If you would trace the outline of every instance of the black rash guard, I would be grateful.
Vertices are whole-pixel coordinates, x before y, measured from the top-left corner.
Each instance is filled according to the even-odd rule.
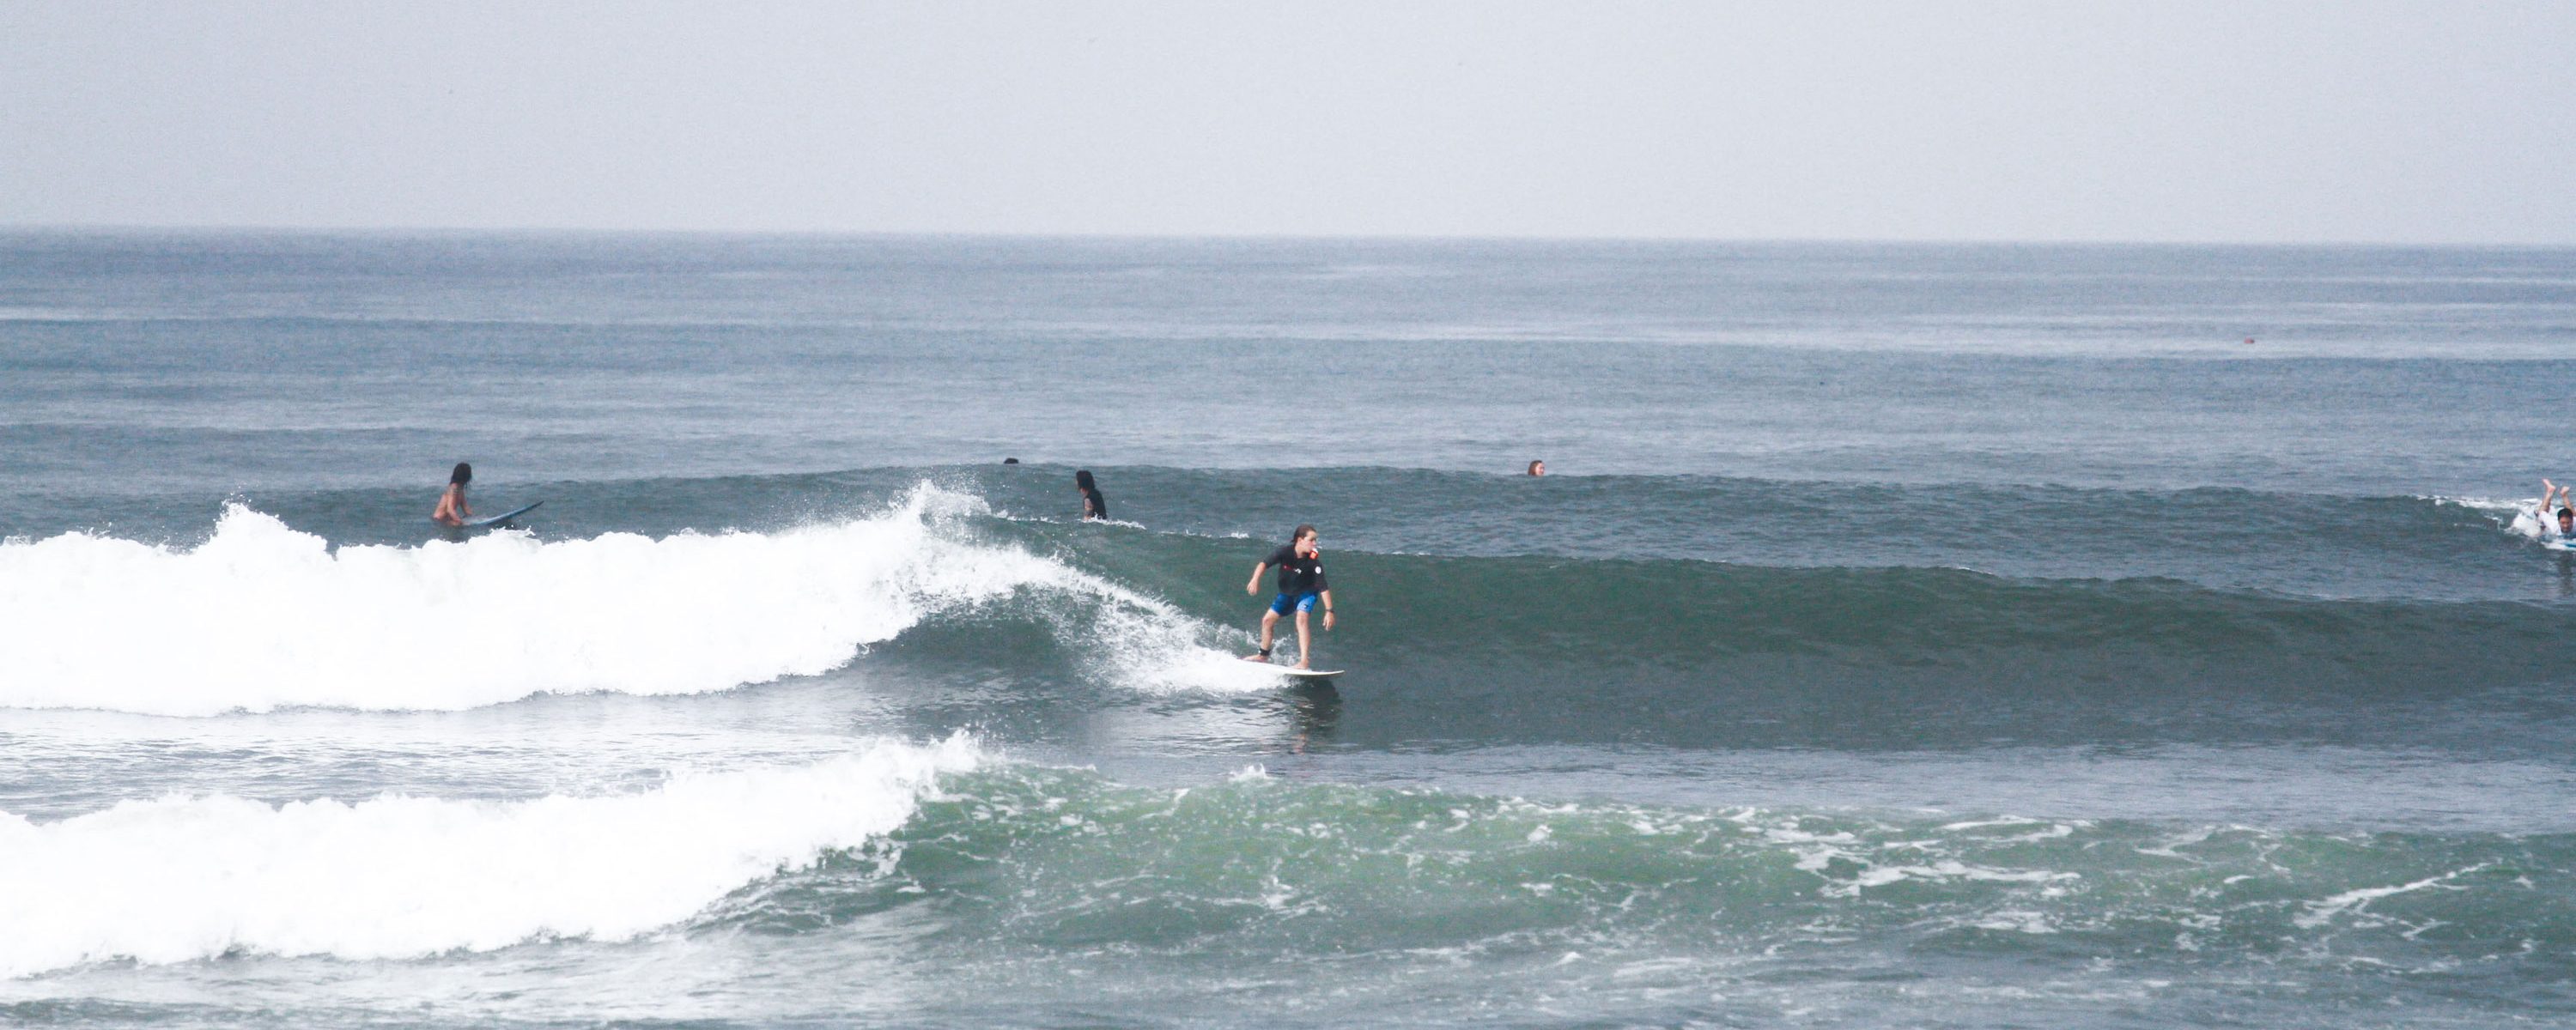
[[[1095,488],[1082,491],[1086,504],[1085,518],[1105,520],[1109,518],[1109,510],[1103,497],[1098,490]]]
[[[1328,588],[1319,554],[1311,558],[1298,555],[1293,544],[1280,547],[1270,555],[1266,562],[1278,568],[1278,593],[1292,596],[1320,592]]]

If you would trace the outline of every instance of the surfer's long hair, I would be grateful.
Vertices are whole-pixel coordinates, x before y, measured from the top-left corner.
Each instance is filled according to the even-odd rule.
[[[1290,542],[1291,546],[1297,541],[1317,532],[1316,527],[1310,524],[1300,524],[1292,533]]]
[[[469,483],[472,478],[472,470],[469,463],[460,462],[455,465],[450,478],[451,485],[463,485]]]
[[[1090,491],[1097,489],[1093,474],[1088,470],[1078,470],[1076,474],[1077,487],[1083,490]]]

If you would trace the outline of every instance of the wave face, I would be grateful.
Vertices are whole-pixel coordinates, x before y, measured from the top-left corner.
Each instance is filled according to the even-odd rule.
[[[1719,965],[1841,937],[1892,950],[2015,955],[2045,965],[2105,952],[2152,967],[2285,965],[2321,971],[2367,962],[2437,976],[2466,964],[2504,964],[2532,974],[2576,972],[2576,835],[2339,834],[2104,821],[1854,814],[1808,810],[1534,802],[1518,798],[1287,782],[1253,770],[1226,783],[1170,790],[1120,786],[1089,772],[1010,766],[978,771],[892,836],[903,856],[869,892],[824,891],[834,869],[797,872],[729,902],[721,921],[796,933],[918,898],[966,898],[950,931],[1070,950],[1107,945],[1300,962],[1347,952],[1433,966],[1462,950],[1553,961],[1572,950],[1584,968],[1567,976],[1608,978],[1631,957],[1679,955]]]
[[[1372,744],[1410,739],[1655,743],[1694,747],[1778,746],[1949,747],[2002,741],[2064,743],[2140,740],[2521,741],[2546,748],[2566,726],[2564,703],[2449,705],[2481,692],[2559,682],[2576,657],[2576,611],[2545,602],[2304,599],[2163,580],[2015,579],[1956,569],[1762,567],[1698,561],[1393,555],[1327,551],[1343,624],[1318,644],[1332,665],[1352,667],[1389,689],[1369,693],[1370,719],[1347,730]],[[1251,628],[1258,611],[1238,589],[1261,544],[1131,532],[1090,535],[1074,560],[1212,623]],[[1029,527],[1039,540],[1085,534],[1076,527]]]
[[[2337,598],[2554,599],[2565,594],[2564,576],[2500,533],[2522,502],[2412,496],[2349,497],[2238,489],[2115,489],[1972,483],[1843,483],[1694,475],[1516,477],[1392,468],[1331,468],[1283,474],[1194,469],[1126,469],[1102,473],[1132,502],[1118,510],[1160,531],[1277,540],[1298,523],[1322,524],[1329,546],[1347,550],[1468,557],[1547,556],[1590,559],[1677,559],[1794,568],[1965,568],[2024,579],[2177,579],[2209,587]],[[960,469],[997,508],[1026,513],[1061,511],[1065,469],[1005,474]]]
[[[1153,601],[1015,547],[972,544],[946,529],[983,506],[974,498],[923,486],[875,516],[766,533],[680,533],[657,539],[623,532],[560,542],[501,532],[458,543],[338,547],[243,506],[229,507],[208,542],[184,550],[86,534],[0,544],[0,652],[13,656],[0,706],[97,708],[182,716],[312,705],[368,709],[462,709],[546,693],[694,694],[826,671],[919,623],[1025,592],[1051,593],[1064,613],[1080,609],[1086,642],[1142,683],[1179,675],[1223,657],[1196,644],[1197,627]]]
[[[0,926],[0,977],[118,958],[158,964],[244,952],[350,958],[404,958],[501,947],[542,936],[620,940],[682,920],[731,890],[837,850],[858,846],[903,824],[940,773],[974,768],[978,751],[962,737],[929,748],[885,742],[848,757],[797,768],[678,775],[649,793],[484,802],[389,795],[352,803],[322,800],[273,806],[226,795],[130,801],[96,813],[41,825],[0,812]]]

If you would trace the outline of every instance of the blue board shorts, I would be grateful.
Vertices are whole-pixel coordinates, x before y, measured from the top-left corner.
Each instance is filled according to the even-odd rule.
[[[1284,616],[1296,612],[1310,611],[1318,602],[1320,595],[1319,591],[1293,595],[1286,593],[1277,594],[1270,607],[1271,612]]]

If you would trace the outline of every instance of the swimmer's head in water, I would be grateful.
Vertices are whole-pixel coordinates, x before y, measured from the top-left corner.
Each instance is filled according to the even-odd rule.
[[[1096,490],[1096,483],[1092,473],[1088,470],[1078,470],[1076,474],[1077,487],[1086,491]]]
[[[1527,465],[1526,474],[1532,476],[1541,476],[1545,475],[1545,465],[1543,460],[1533,460]]]
[[[472,478],[472,470],[469,463],[459,462],[453,468],[450,479],[451,485],[463,485],[469,483]]]

